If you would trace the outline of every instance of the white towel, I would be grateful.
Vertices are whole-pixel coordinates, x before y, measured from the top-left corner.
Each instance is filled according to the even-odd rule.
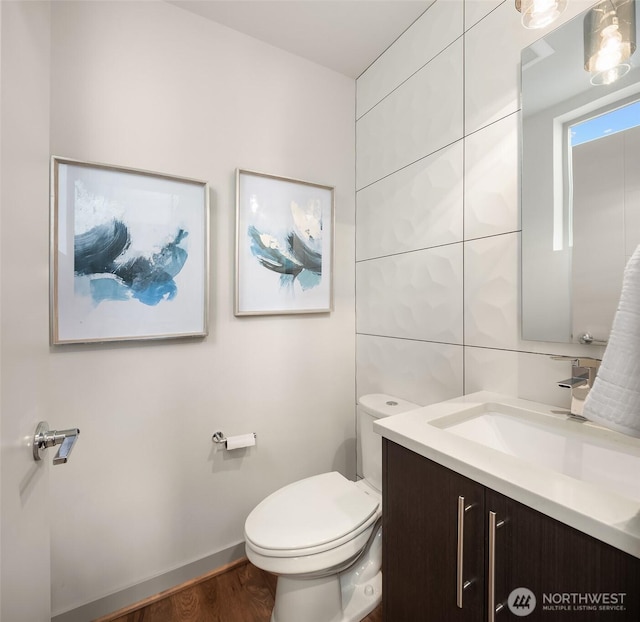
[[[621,296],[615,316],[608,344],[596,380],[585,401],[583,415],[588,419],[611,429],[634,436],[640,436],[640,244],[630,259],[625,269]]]

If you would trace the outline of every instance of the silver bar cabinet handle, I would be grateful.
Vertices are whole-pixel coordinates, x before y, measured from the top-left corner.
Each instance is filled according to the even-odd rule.
[[[456,603],[458,608],[463,608],[463,590],[471,585],[471,581],[464,581],[464,525],[465,513],[473,507],[472,505],[465,506],[465,500],[463,496],[458,496],[457,513],[457,562],[456,585]]]
[[[496,529],[504,525],[504,521],[497,521],[497,514],[491,510],[489,513],[489,529],[488,538],[489,542],[488,575],[488,622],[495,622],[495,614],[504,607],[500,603],[496,608],[495,597],[495,568],[496,564],[495,555]]]

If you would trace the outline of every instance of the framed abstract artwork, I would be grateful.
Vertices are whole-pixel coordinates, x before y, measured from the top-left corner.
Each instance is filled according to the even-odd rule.
[[[236,265],[235,316],[331,312],[333,303],[332,288],[333,255],[334,187],[238,169],[236,173]]]
[[[87,163],[53,156],[51,163],[51,186],[50,335],[52,345],[130,340],[159,339],[206,336],[208,311],[209,214],[208,187],[206,182],[113,166]]]

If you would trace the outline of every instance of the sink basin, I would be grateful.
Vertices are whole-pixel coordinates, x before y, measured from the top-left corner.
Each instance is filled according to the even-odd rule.
[[[529,463],[565,474],[573,478],[603,486],[640,501],[640,444],[633,439],[616,434],[587,423],[571,420],[564,416],[551,416],[495,403],[486,403],[481,405],[430,421],[431,425],[472,441],[521,459]]]
[[[553,406],[489,392],[478,392],[376,420],[373,427],[383,437],[485,486],[639,558],[640,549],[640,440],[590,423],[573,421]]]

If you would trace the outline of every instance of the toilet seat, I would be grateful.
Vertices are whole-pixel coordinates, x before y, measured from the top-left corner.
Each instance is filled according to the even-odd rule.
[[[245,522],[245,536],[248,545],[254,552],[267,557],[296,557],[319,554],[337,547],[356,538],[370,527],[380,515],[380,497],[369,492],[335,471],[300,480],[280,489],[263,500],[251,513]]]

